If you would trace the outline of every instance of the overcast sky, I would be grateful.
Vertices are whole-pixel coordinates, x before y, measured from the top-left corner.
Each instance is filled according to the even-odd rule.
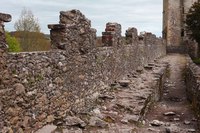
[[[162,28],[162,0],[45,0],[0,0],[0,12],[12,14],[12,22],[6,24],[6,30],[10,31],[14,31],[14,23],[19,17],[21,12],[24,7],[29,9],[33,11],[34,16],[38,18],[41,29],[43,33],[49,34],[49,30],[47,27],[48,24],[55,24],[59,23],[59,11],[65,11],[73,9],[79,9],[87,18],[91,20],[92,24],[92,27],[97,29],[97,34],[100,35],[104,30],[107,22],[119,22],[122,26],[122,32],[124,36],[125,30],[129,27],[136,27],[139,32],[145,31],[154,33],[158,36],[161,36]]]

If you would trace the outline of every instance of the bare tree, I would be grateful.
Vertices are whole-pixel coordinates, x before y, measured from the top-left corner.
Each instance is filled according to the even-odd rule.
[[[36,32],[40,32],[40,26],[38,22],[38,19],[34,17],[34,16],[31,10],[29,10],[25,8],[24,8],[21,13],[20,18],[15,22],[14,27],[16,31],[23,31]]]

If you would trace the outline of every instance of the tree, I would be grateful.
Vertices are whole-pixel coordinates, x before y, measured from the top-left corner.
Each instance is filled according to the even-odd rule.
[[[35,18],[31,10],[24,8],[22,11],[20,16],[18,20],[15,22],[14,27],[16,30],[17,31],[13,33],[13,37],[14,35],[19,41],[21,45],[22,51],[40,51],[49,50],[50,48],[50,41],[47,39],[46,39],[44,34],[40,32],[40,26],[37,18]]]
[[[186,16],[186,27],[192,40],[196,40],[197,44],[198,42],[199,48],[200,50],[200,2],[198,1],[199,2],[195,2],[189,10],[188,14]]]
[[[6,34],[6,40],[8,44],[9,48],[8,49],[9,52],[20,52],[21,48],[20,49],[20,44],[16,38],[11,36],[7,31]]]
[[[34,17],[34,16],[31,10],[25,9],[27,8],[24,8],[21,13],[20,18],[15,22],[14,27],[16,31],[21,31],[36,32],[40,32],[40,26],[38,22],[38,19]]]

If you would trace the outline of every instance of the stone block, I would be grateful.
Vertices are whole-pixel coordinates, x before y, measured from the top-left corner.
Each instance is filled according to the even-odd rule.
[[[0,13],[0,21],[6,22],[10,22],[12,20],[12,16],[10,14]]]

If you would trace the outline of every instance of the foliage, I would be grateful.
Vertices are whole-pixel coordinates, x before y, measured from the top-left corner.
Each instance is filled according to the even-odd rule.
[[[20,44],[16,38],[11,36],[7,31],[6,34],[6,40],[8,44],[9,48],[8,51],[11,52],[20,52],[21,48],[20,49]]]
[[[40,26],[38,22],[38,19],[34,17],[33,13],[32,12],[32,11],[25,8],[24,8],[21,13],[20,18],[15,22],[14,27],[16,31],[24,31],[28,32],[26,31],[33,32],[40,32]]]
[[[194,63],[200,65],[200,58],[197,58],[193,60]]]
[[[200,44],[200,2],[195,2],[189,10],[189,11],[186,17],[186,25],[187,25],[186,27],[190,34],[191,39],[196,40],[197,43]]]

